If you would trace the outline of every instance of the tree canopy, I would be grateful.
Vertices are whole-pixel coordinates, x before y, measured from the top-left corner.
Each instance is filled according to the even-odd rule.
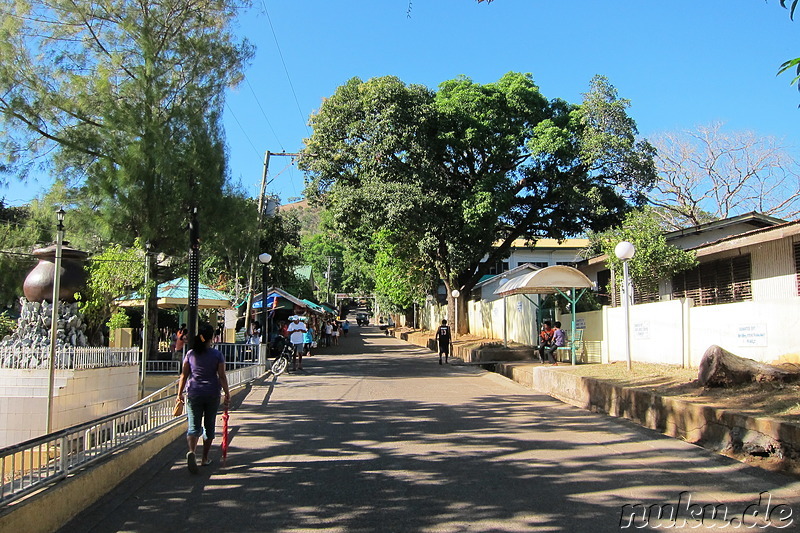
[[[329,97],[310,121],[314,129],[299,163],[309,173],[308,197],[331,208],[334,222],[355,246],[368,246],[384,227],[394,231],[379,234],[384,246],[414,243],[415,261],[405,252],[409,264],[422,264],[436,271],[448,290],[470,291],[492,263],[507,256],[512,242],[518,238],[565,237],[591,230],[599,231],[619,222],[632,204],[640,204],[654,176],[652,146],[636,139],[636,125],[627,114],[628,101],[620,98],[606,78],[594,78],[582,104],[545,99],[529,74],[510,72],[494,83],[481,85],[464,76],[443,82],[436,91],[417,85],[407,85],[395,77],[350,80]]]
[[[667,243],[658,215],[652,208],[647,207],[630,212],[619,225],[599,233],[589,233],[590,244],[586,252],[587,257],[602,254],[606,255],[606,263],[609,269],[616,273],[617,281],[622,280],[622,262],[616,257],[615,248],[620,241],[627,241],[633,243],[636,253],[629,263],[631,278],[637,291],[641,293],[658,293],[658,284],[660,280],[671,278],[675,274],[694,267],[698,263],[693,253],[679,249]]]
[[[57,0],[1,0],[0,7],[3,22],[0,43],[0,115],[4,126],[1,137],[4,169],[24,178],[30,170],[54,172],[82,188],[82,198],[106,221],[107,229],[121,242],[131,243],[136,236],[150,241],[156,249],[169,252],[186,249],[182,230],[189,208],[204,204],[209,212],[213,203],[206,200],[220,192],[225,176],[225,153],[219,121],[224,89],[238,80],[243,63],[250,56],[249,46],[236,42],[228,27],[236,13],[234,1],[170,0],[153,4],[122,0],[64,3]]]

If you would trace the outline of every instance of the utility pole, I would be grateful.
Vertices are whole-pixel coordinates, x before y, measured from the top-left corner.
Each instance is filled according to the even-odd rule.
[[[264,213],[266,205],[266,189],[269,183],[267,182],[269,164],[271,156],[283,156],[298,157],[300,153],[285,153],[287,152],[274,153],[267,150],[265,153],[259,197],[258,202],[258,218],[257,235],[260,235],[261,230],[263,229]],[[258,249],[251,259],[248,280],[248,292],[245,315],[245,332],[249,331],[250,325],[250,312],[254,294],[255,260],[258,255],[265,251]],[[259,241],[256,246],[261,246]],[[263,329],[267,325],[262,325]]]
[[[326,277],[327,281],[326,288],[326,303],[330,303],[331,283],[331,268],[332,262],[334,258],[333,256],[327,256],[328,262],[327,273]]]

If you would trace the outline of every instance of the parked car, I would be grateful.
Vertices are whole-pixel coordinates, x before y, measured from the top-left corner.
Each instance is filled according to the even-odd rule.
[[[368,325],[369,323],[369,316],[365,313],[357,313],[356,316],[357,325],[361,326],[364,325]]]

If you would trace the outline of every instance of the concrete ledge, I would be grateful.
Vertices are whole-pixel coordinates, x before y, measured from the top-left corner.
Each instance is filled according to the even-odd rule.
[[[0,516],[0,533],[49,533],[57,530],[72,518],[87,508],[121,482],[164,448],[185,433],[186,425],[185,420],[172,426],[151,437],[136,443],[113,455],[109,459],[80,471],[64,480],[9,505]]]
[[[488,341],[484,339],[477,340],[460,340],[454,342],[451,356],[460,358],[465,362],[470,363],[508,361],[529,361],[538,356],[534,348],[522,345],[512,345],[507,348],[503,346],[502,341]],[[391,329],[390,333],[400,339],[419,346],[425,347],[434,352],[438,349],[436,342],[430,332],[416,331],[408,332]]]
[[[800,425],[769,418],[759,418],[732,411],[723,410],[639,390],[625,388],[591,378],[577,376],[563,369],[516,363],[497,364],[497,372],[525,386],[545,393],[567,403],[593,411],[629,419],[643,426],[714,450],[793,459],[800,458]]]

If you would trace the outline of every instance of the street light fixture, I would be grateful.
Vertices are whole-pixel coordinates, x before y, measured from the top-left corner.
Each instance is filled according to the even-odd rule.
[[[452,297],[455,299],[455,318],[454,322],[455,328],[454,336],[458,336],[458,299],[460,295],[460,291],[457,289],[453,289],[451,292]]]
[[[262,343],[268,345],[269,341],[269,337],[268,337],[270,328],[268,322],[267,300],[268,282],[268,265],[273,257],[269,253],[263,252],[257,257],[262,266],[262,296],[261,300],[262,306]]]
[[[629,312],[631,291],[628,262],[635,256],[635,248],[633,244],[626,241],[622,241],[615,246],[615,254],[623,263],[623,302],[625,326],[625,350],[627,365],[627,369],[631,371],[630,334],[630,314]]]
[[[54,374],[55,376],[58,320],[61,267],[64,227],[63,223],[65,216],[65,212],[62,206],[55,212],[57,220],[57,226],[56,249],[54,263],[52,305],[51,324],[51,335],[50,344],[48,398],[46,428],[46,434],[52,433],[53,421]]]

